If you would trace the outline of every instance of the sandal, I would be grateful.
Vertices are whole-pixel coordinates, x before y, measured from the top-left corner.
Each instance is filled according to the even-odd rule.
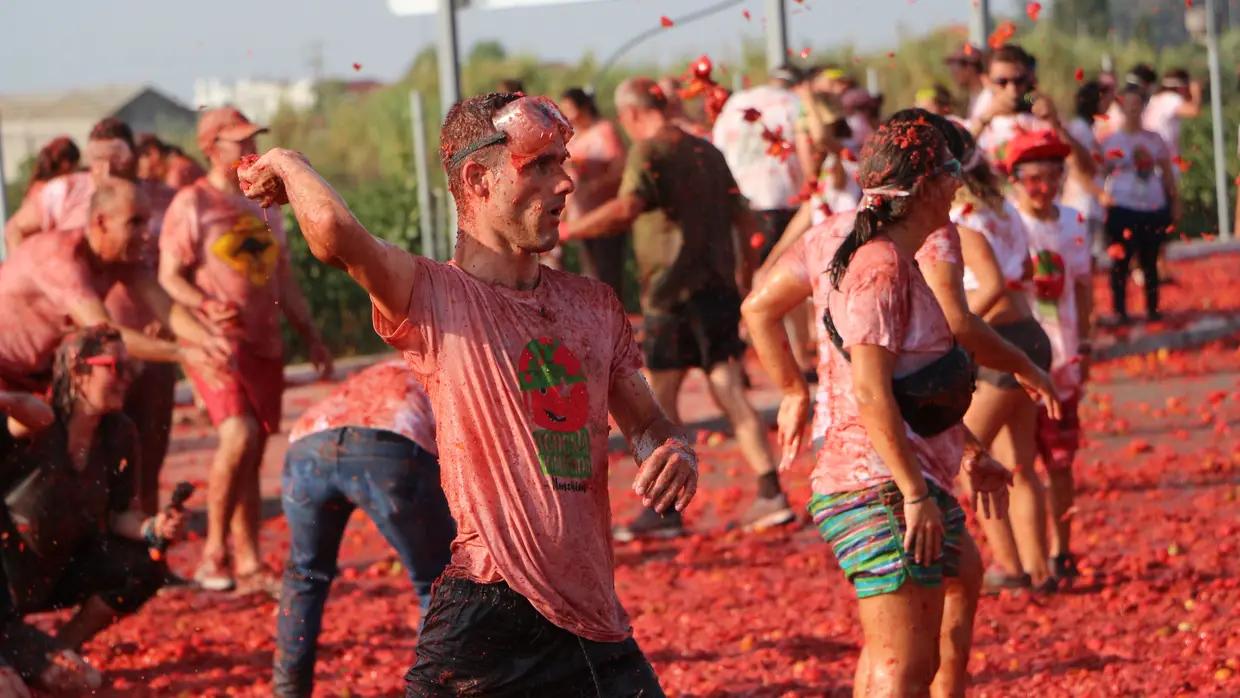
[[[282,583],[282,578],[269,568],[262,567],[250,573],[237,575],[234,593],[241,596],[253,594],[261,594],[266,595],[275,600],[279,600]]]
[[[236,582],[232,575],[227,562],[218,562],[211,560],[204,560],[193,576],[193,581],[198,588],[205,591],[220,592],[227,592],[236,588]]]
[[[1065,588],[1072,586],[1074,579],[1080,576],[1075,557],[1072,553],[1067,553],[1055,556],[1050,559],[1050,564],[1052,571],[1052,578],[1056,579]]]

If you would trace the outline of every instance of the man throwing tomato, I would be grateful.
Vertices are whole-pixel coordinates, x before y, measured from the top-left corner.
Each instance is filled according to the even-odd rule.
[[[454,104],[442,125],[440,157],[458,206],[459,242],[452,262],[442,264],[402,251],[370,235],[343,202],[299,154],[277,149],[239,170],[247,195],[267,205],[290,202],[314,256],[348,272],[373,298],[375,330],[398,350],[429,395],[437,422],[443,487],[458,528],[451,562],[433,592],[415,666],[407,673],[407,696],[504,695],[663,695],[653,670],[633,639],[631,625],[615,591],[607,470],[608,412],[626,435],[641,466],[634,490],[655,510],[684,510],[697,490],[697,461],[681,429],[663,413],[639,371],[641,360],[627,317],[613,291],[602,283],[542,266],[538,257],[558,244],[557,227],[573,185],[564,168],[572,128],[549,99],[494,92]]]

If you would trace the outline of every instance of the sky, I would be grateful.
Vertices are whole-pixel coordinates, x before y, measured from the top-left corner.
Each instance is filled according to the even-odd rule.
[[[217,78],[228,81],[244,78],[295,79],[310,76],[311,46],[321,41],[326,76],[395,80],[418,52],[436,40],[435,16],[395,17],[384,0],[2,0],[0,10],[0,93],[51,91],[103,85],[153,84],[189,103],[195,78]],[[591,49],[600,61],[628,39],[659,24],[661,16],[677,17],[717,4],[722,0],[610,0],[594,3],[459,13],[458,30],[462,55],[477,41],[498,40],[512,53],[531,53],[547,60],[575,61]],[[968,0],[787,0],[790,46],[854,44],[863,50],[895,45],[899,31],[912,33],[946,24],[967,22],[975,2]],[[631,59],[669,62],[706,52],[726,61],[743,39],[762,39],[765,0],[747,0],[708,19],[667,29],[629,54]],[[1011,12],[1018,0],[991,0],[992,12]]]

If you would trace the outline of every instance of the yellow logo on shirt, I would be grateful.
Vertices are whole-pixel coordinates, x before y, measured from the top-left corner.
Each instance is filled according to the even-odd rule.
[[[211,252],[239,273],[245,275],[251,284],[257,286],[266,286],[279,263],[280,243],[260,219],[250,214],[241,214],[232,230],[220,237],[211,247]]]

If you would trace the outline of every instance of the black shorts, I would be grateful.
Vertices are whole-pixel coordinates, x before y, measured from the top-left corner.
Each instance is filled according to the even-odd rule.
[[[581,696],[603,696],[657,698],[664,696],[653,669],[632,638],[616,643],[591,642],[549,622],[528,601],[504,583],[482,584],[459,578],[445,577],[436,584],[418,644],[416,662],[406,675],[406,698],[473,696],[493,698],[577,698]]]
[[[764,241],[759,249],[760,262],[765,262],[771,252],[796,214],[798,209],[788,209],[784,210],[775,210],[757,211],[753,212]],[[745,245],[749,241],[742,241]]]
[[[684,303],[668,313],[647,313],[643,319],[644,329],[642,348],[646,365],[651,371],[679,370],[691,368],[710,370],[713,366],[742,356],[746,348],[739,335],[741,296],[735,288],[707,288],[696,292]]]
[[[992,327],[999,335],[1022,351],[1043,371],[1049,371],[1052,361],[1052,351],[1048,335],[1034,318],[1030,318],[1007,324]],[[1012,374],[985,367],[979,367],[978,379],[1000,388],[1009,389],[1019,388],[1020,384]]]

